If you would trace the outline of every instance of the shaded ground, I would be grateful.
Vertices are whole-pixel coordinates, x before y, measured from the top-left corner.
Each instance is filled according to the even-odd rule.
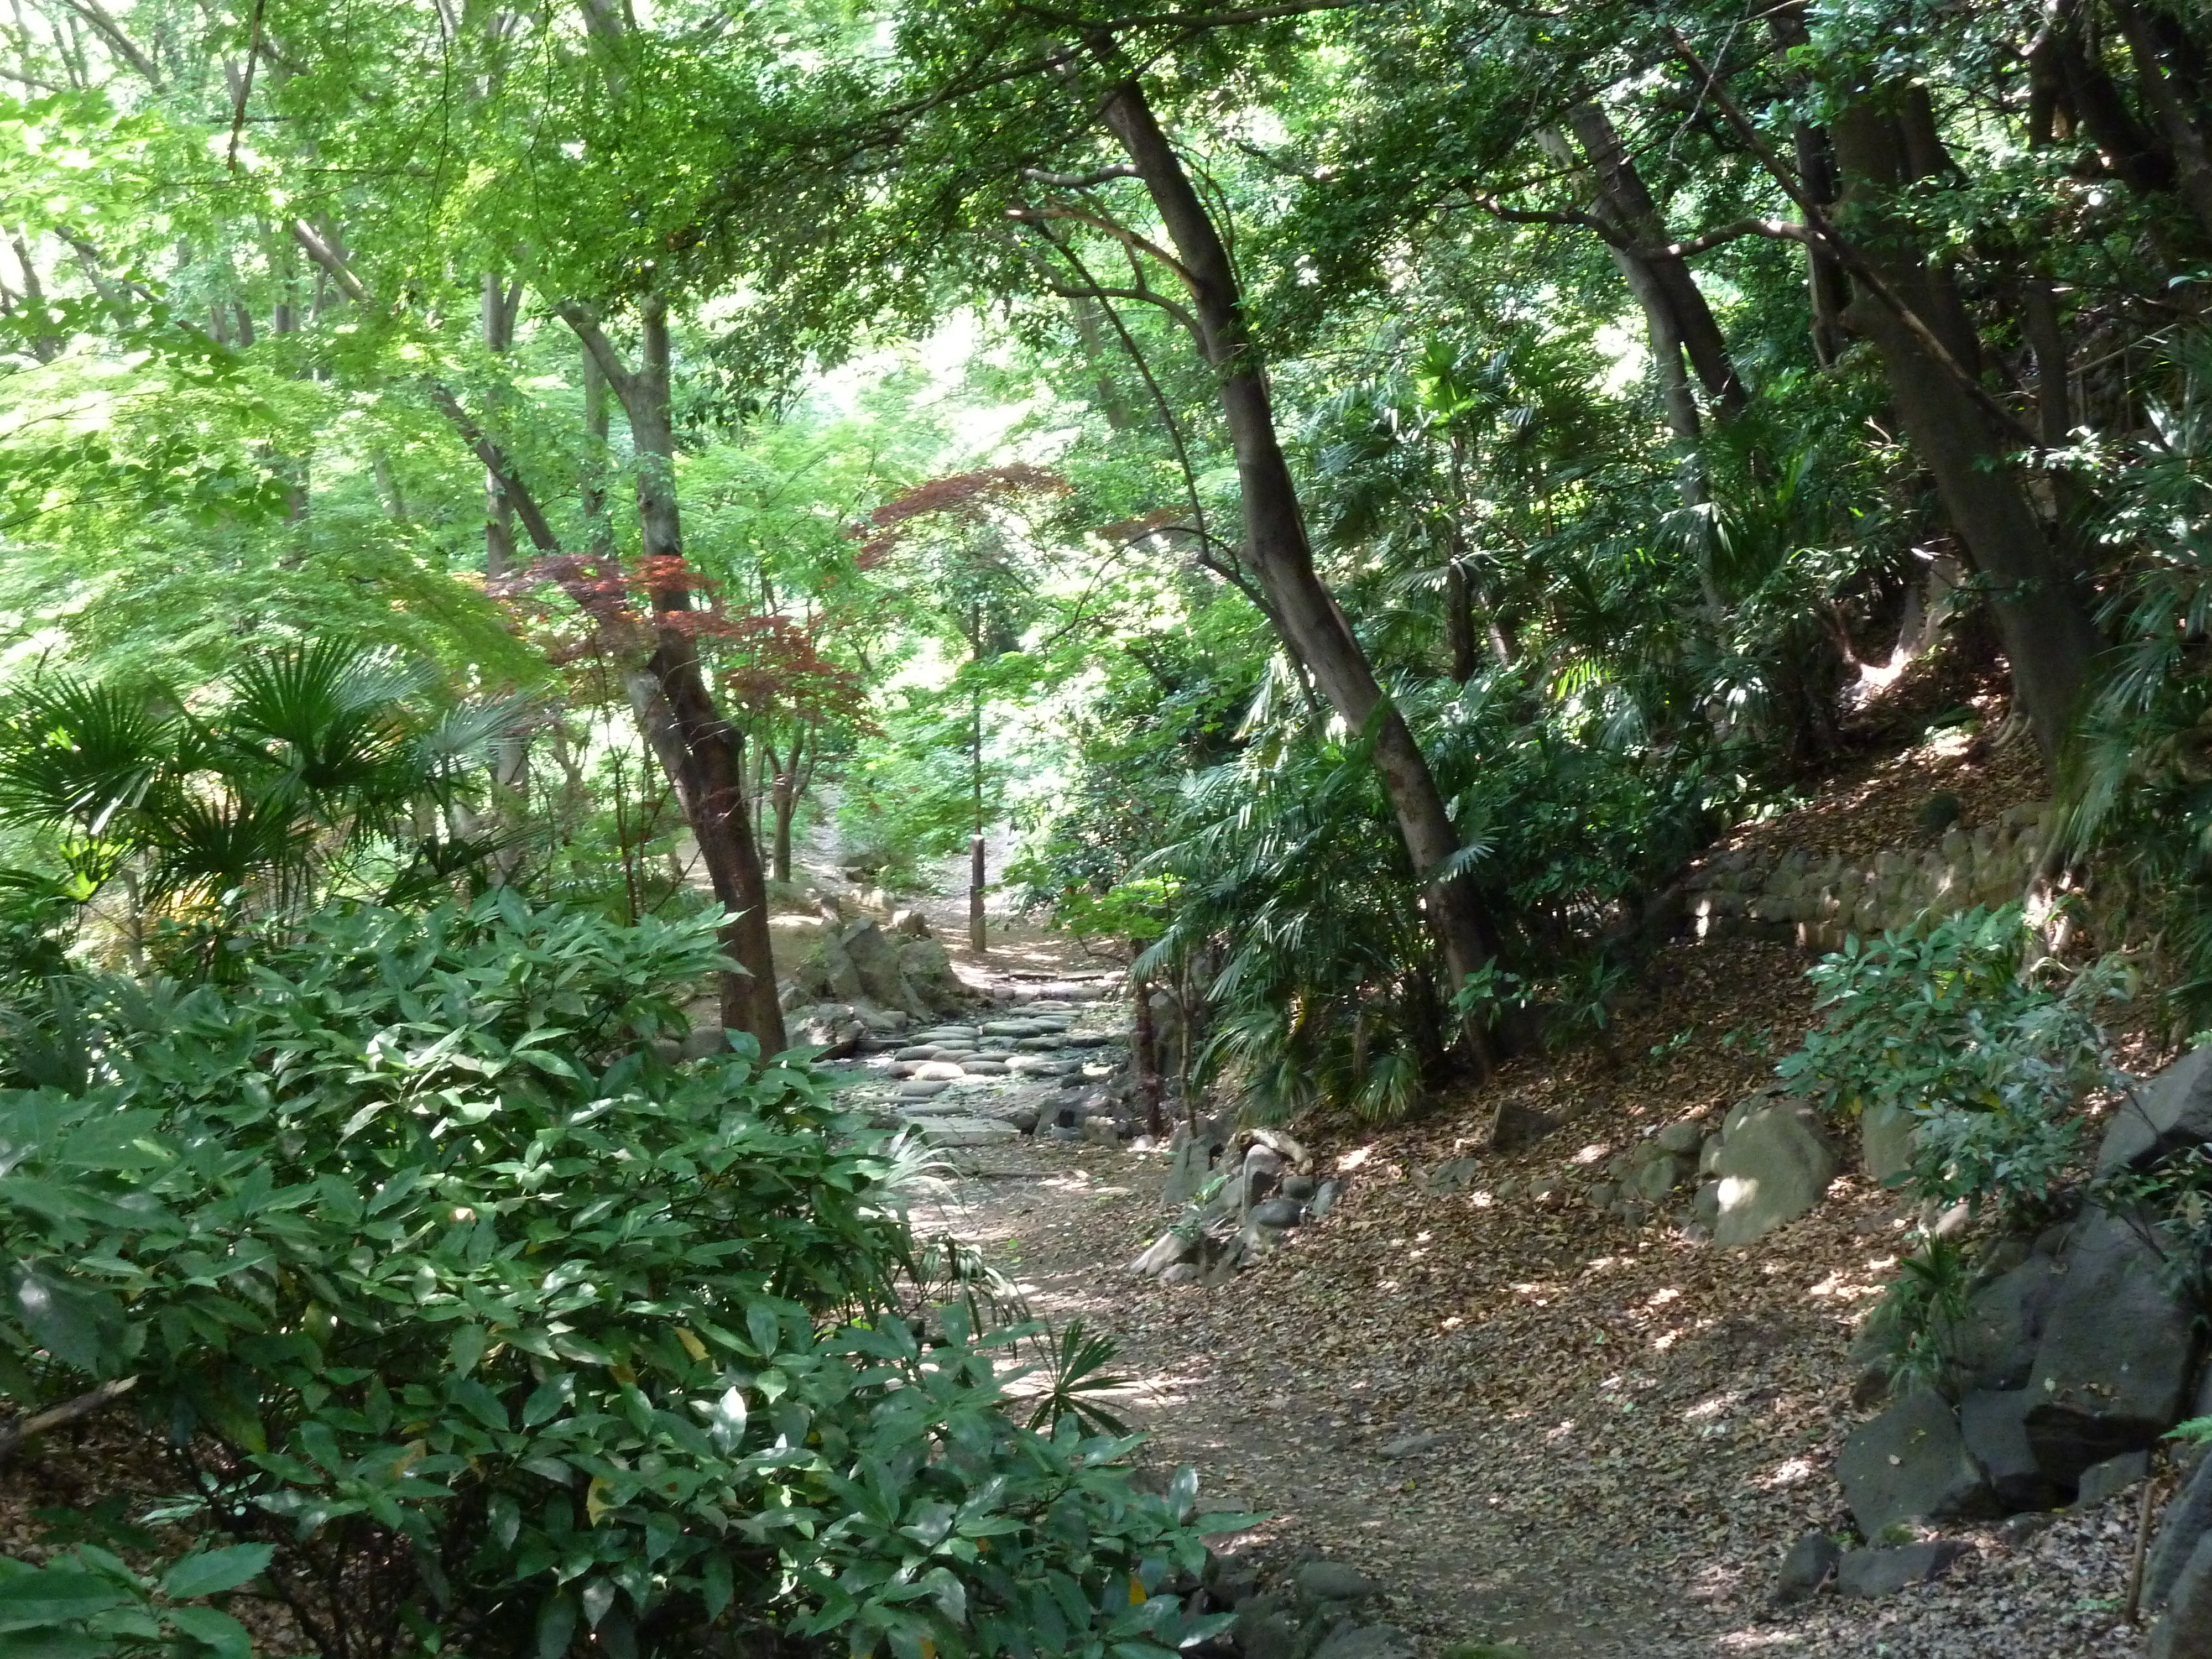
[[[1313,1133],[1323,1164],[1351,1176],[1346,1200],[1287,1249],[1217,1290],[1130,1280],[1120,1270],[1172,1218],[1158,1200],[1163,1159],[1121,1149],[1021,1143],[967,1153],[953,1200],[926,1218],[980,1243],[1047,1316],[1083,1316],[1120,1339],[1130,1414],[1154,1435],[1149,1458],[1196,1465],[1212,1505],[1268,1512],[1243,1546],[1281,1557],[1320,1551],[1348,1559],[1391,1586],[1389,1616],[1434,1655],[1473,1638],[1514,1639],[1534,1659],[1687,1659],[1764,1653],[1903,1659],[2069,1659],[2142,1652],[2142,1635],[2118,1621],[2136,1528],[2136,1492],[2025,1538],[1992,1528],[1956,1529],[1977,1551],[1948,1580],[1872,1604],[1821,1601],[1784,1613],[1766,1607],[1779,1555],[1802,1532],[1849,1526],[1830,1464],[1854,1422],[1850,1334],[1895,1265],[1907,1222],[1893,1199],[1846,1175],[1816,1213],[1741,1253],[1692,1243],[1668,1219],[1632,1230],[1581,1200],[1612,1153],[1680,1116],[1713,1116],[1765,1079],[1810,1018],[1806,956],[1779,944],[1680,942],[1663,951],[1616,1031],[1617,1066],[1595,1052],[1515,1062],[1492,1086],[1521,1109],[1566,1121],[1522,1153],[1479,1153],[1500,1094],[1449,1104],[1428,1121],[1382,1133],[1342,1122]],[[1906,756],[1864,766],[1835,793],[1747,836],[1843,849],[1877,844],[1936,787],[1955,787],[1977,815],[2034,795],[2033,756],[1966,757],[1942,737]],[[1475,1155],[1464,1184],[1425,1181],[1442,1163]],[[1551,1206],[1528,1196],[1538,1176],[1570,1183]]]

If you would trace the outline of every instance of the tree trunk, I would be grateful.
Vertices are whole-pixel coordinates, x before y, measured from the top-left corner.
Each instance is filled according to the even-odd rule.
[[[1367,741],[1415,873],[1427,886],[1426,909],[1455,987],[1496,954],[1496,933],[1479,896],[1463,874],[1438,878],[1437,871],[1461,850],[1446,801],[1401,713],[1386,698],[1349,623],[1316,571],[1294,482],[1276,430],[1264,367],[1248,332],[1240,291],[1227,250],[1135,79],[1122,82],[1108,97],[1101,112],[1145,184],[1174,246],[1190,292],[1200,349],[1218,378],[1218,392],[1236,455],[1247,550],[1287,647],[1304,663],[1334,708]],[[1480,1063],[1488,1063],[1479,1033],[1469,1033]]]
[[[2136,64],[2145,104],[2155,119],[2173,161],[2173,187],[2209,237],[2212,237],[2212,148],[2195,118],[2179,78],[2171,73],[2147,19],[2130,0],[2111,0],[2112,9]]]
[[[1640,268],[1630,279],[1650,315],[1656,305],[1668,313],[1668,327],[1717,409],[1727,416],[1741,411],[1747,396],[1717,321],[1685,260],[1674,254],[1632,253],[1616,246],[1616,259],[1625,255]],[[1595,186],[1596,215],[1623,239],[1641,249],[1663,246],[1669,240],[1663,219],[1612,122],[1596,105],[1584,102],[1569,110],[1567,120],[1589,162]]]
[[[655,295],[640,304],[642,348],[637,368],[624,365],[592,314],[570,301],[560,306],[625,409],[637,458],[636,501],[645,568],[656,585],[650,592],[655,645],[646,665],[665,715],[640,709],[647,732],[682,801],[716,897],[729,914],[720,935],[738,969],[721,976],[722,1022],[753,1034],[765,1054],[779,1052],[786,1042],[772,956],[768,891],[745,797],[741,738],[714,705],[695,637],[678,620],[692,605],[684,571],[679,507],[675,487],[670,343],[665,301]]]
[[[770,799],[774,830],[771,871],[774,881],[787,884],[792,880],[793,824],[799,794],[796,772],[798,759],[795,747],[791,768],[778,768],[770,787]]]
[[[2086,603],[2052,546],[2008,458],[2008,442],[1992,420],[1892,309],[1862,294],[1846,319],[1873,341],[1905,433],[1931,476],[1961,544],[1984,580],[2011,669],[2014,696],[2047,759],[2057,755],[2100,644]],[[1846,106],[1833,131],[1855,240],[1876,275],[1936,332],[1951,356],[1971,370],[1981,352],[1948,273],[1928,264],[1888,207],[1889,198],[1927,164],[1907,140],[1917,115],[1911,92],[1880,88]]]

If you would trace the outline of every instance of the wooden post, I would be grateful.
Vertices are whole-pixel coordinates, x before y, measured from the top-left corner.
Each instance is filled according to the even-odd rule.
[[[978,832],[971,839],[970,856],[971,861],[969,892],[969,946],[972,953],[980,957],[988,952],[988,940],[985,909],[986,863],[986,844],[984,836]]]

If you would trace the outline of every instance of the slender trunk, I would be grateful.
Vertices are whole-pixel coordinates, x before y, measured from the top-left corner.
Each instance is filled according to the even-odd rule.
[[[1816,362],[1823,368],[1833,368],[1845,343],[1842,314],[1851,299],[1848,278],[1842,266],[1815,235],[1808,237],[1806,246],[1808,292],[1811,340]],[[1820,210],[1832,210],[1838,194],[1833,146],[1826,128],[1801,121],[1793,126],[1793,148],[1798,176],[1808,199]],[[1784,52],[1810,46],[1810,37],[1801,3],[1788,0],[1767,13],[1771,38]],[[1805,75],[1792,71],[1784,76],[1785,84],[1794,95],[1805,92]]]
[[[722,1022],[753,1034],[765,1054],[781,1050],[786,1039],[773,963],[766,882],[745,796],[742,738],[715,706],[696,639],[676,618],[692,605],[684,573],[680,514],[675,484],[670,341],[665,300],[650,295],[640,305],[642,347],[637,368],[624,367],[592,314],[570,301],[558,308],[578,333],[625,409],[636,453],[636,501],[644,568],[658,586],[650,592],[654,646],[646,665],[656,696],[638,712],[684,806],[717,899],[729,914],[720,937],[737,969],[721,976]]]
[[[1860,296],[1846,318],[1875,344],[1908,439],[1932,476],[1950,520],[1983,580],[2011,667],[2014,695],[2047,758],[2057,754],[2100,644],[2086,605],[2050,541],[2008,457],[2008,443],[1990,417],[1891,308]],[[1917,115],[1911,94],[1878,88],[1847,105],[1834,127],[1837,150],[1858,245],[1875,274],[1936,331],[1951,356],[1971,368],[1980,351],[1948,273],[1929,264],[1887,204],[1893,193],[1916,174],[1914,148],[1906,139]]]
[[[1451,659],[1451,678],[1462,685],[1474,676],[1478,664],[1473,584],[1461,560],[1455,556],[1447,565],[1444,602],[1447,641]]]
[[[1277,433],[1263,364],[1249,336],[1239,289],[1225,246],[1134,79],[1115,87],[1103,106],[1102,116],[1128,155],[1166,227],[1190,289],[1200,345],[1218,379],[1218,393],[1236,454],[1247,550],[1287,647],[1309,669],[1323,694],[1354,731],[1365,736],[1416,876],[1426,884],[1428,918],[1443,951],[1455,987],[1496,955],[1496,933],[1480,897],[1463,874],[1438,878],[1435,872],[1461,850],[1446,801],[1401,713],[1384,696],[1357,636],[1315,569],[1294,482]],[[1470,1033],[1479,1061],[1487,1064],[1479,1034]]]
[[[1649,314],[1656,305],[1668,314],[1668,327],[1717,409],[1726,416],[1741,412],[1747,397],[1715,317],[1684,259],[1676,255],[1646,253],[1628,256],[1642,269],[1631,285],[1650,289],[1651,300],[1638,293]],[[1569,110],[1567,121],[1589,163],[1595,191],[1596,214],[1626,240],[1644,249],[1663,246],[1669,240],[1662,217],[1612,122],[1597,106],[1585,102]],[[1616,247],[1617,258],[1627,252]]]

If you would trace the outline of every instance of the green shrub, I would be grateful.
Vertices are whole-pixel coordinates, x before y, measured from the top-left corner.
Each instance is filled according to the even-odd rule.
[[[1118,1462],[1134,1442],[1089,1434],[1075,1409],[1035,1430],[1015,1420],[995,1366],[1025,1332],[979,1334],[952,1308],[927,1345],[897,1297],[911,1243],[895,1212],[897,1160],[834,1112],[808,1069],[742,1053],[672,1067],[645,1041],[674,1026],[669,994],[715,962],[710,921],[623,928],[582,913],[530,909],[507,890],[420,918],[372,908],[312,920],[301,943],[252,964],[235,991],[101,986],[90,995],[85,1086],[0,1093],[0,1249],[12,1263],[0,1308],[0,1389],[33,1403],[125,1374],[187,1486],[164,1517],[271,1551],[252,1589],[278,1600],[321,1653],[638,1654],[696,1648],[717,1626],[898,1654],[1156,1653],[1202,1633],[1170,1589],[1204,1556],[1187,1478],[1165,1498],[1135,1493]],[[71,1658],[126,1648],[106,1608],[42,1627]]]
[[[1924,1197],[2032,1210],[2045,1203],[2075,1157],[2082,1127],[2078,1107],[2090,1092],[2121,1084],[2100,1015],[2129,992],[2129,973],[2118,957],[2074,971],[2045,957],[2022,963],[2034,939],[2017,906],[1951,916],[1863,943],[1854,938],[1810,970],[1822,1020],[1778,1069],[1789,1086],[1843,1115],[1893,1107],[1917,1119],[1911,1182]]]

